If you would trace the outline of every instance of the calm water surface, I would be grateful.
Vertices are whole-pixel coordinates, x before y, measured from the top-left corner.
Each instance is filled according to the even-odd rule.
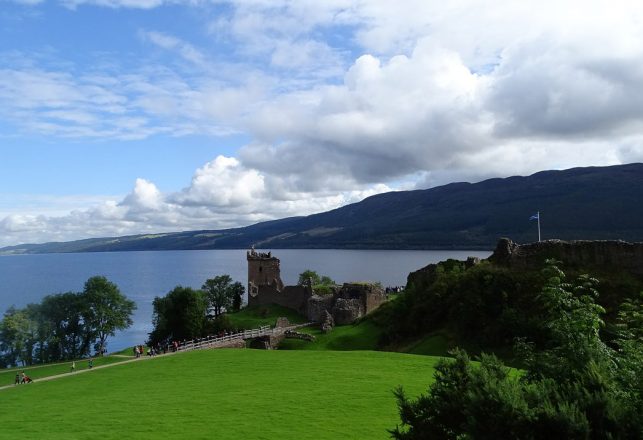
[[[228,274],[235,280],[247,286],[246,250],[206,250],[202,251],[159,251],[0,256],[0,314],[12,305],[22,307],[29,303],[37,303],[47,294],[82,290],[84,282],[91,276],[103,275],[118,285],[122,293],[137,303],[133,326],[108,340],[108,349],[113,351],[144,342],[151,330],[152,302],[155,296],[162,296],[178,285],[199,288],[206,279],[223,274]],[[329,276],[339,283],[354,281],[379,281],[385,286],[404,285],[409,272],[448,258],[465,259],[469,256],[488,257],[492,252],[470,251],[391,251],[369,250],[276,250],[272,253],[281,260],[282,278],[285,284],[295,284],[300,273],[308,268]]]

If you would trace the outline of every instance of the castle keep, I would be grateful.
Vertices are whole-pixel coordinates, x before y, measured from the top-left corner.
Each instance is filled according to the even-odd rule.
[[[280,260],[269,253],[258,252],[253,249],[247,252],[248,272],[248,306],[276,304],[294,310],[314,322],[323,322],[329,314],[338,325],[351,323],[378,307],[386,300],[386,296],[381,288],[373,284],[365,283],[346,283],[342,286],[334,286],[331,294],[323,295],[316,294],[310,283],[306,285],[284,286],[280,276]]]

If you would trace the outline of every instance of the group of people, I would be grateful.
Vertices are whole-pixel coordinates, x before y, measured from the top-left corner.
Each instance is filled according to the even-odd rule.
[[[94,365],[93,357],[88,360],[88,369],[92,369]],[[72,361],[71,365],[71,369],[70,367],[72,373],[76,371],[76,362],[74,361]]]
[[[154,347],[155,346],[149,347],[146,351],[144,345],[140,345],[134,346],[133,350],[136,358],[138,358],[145,354],[150,357],[152,357],[162,353],[162,354],[166,354],[168,352],[175,352],[179,350],[180,344],[177,340],[172,342],[164,345],[158,344]]]
[[[142,345],[136,345],[135,347],[134,345],[133,351],[136,358],[140,358],[143,355],[144,351],[144,346]]]
[[[22,373],[17,373],[16,372],[14,385],[29,383],[33,382],[33,381],[30,377],[26,375],[24,371],[20,372]]]
[[[386,287],[385,292],[386,294],[393,293],[399,293],[403,291],[405,287],[401,286],[388,286],[390,287]]]

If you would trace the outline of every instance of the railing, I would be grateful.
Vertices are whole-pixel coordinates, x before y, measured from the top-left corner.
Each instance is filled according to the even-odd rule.
[[[289,330],[293,330],[310,325],[312,323],[307,323],[285,327],[272,328],[269,326],[262,326],[257,329],[246,330],[221,336],[210,336],[180,343],[178,347],[178,351],[183,351],[210,348],[218,348],[227,346],[234,342],[258,337],[268,335],[280,335]]]

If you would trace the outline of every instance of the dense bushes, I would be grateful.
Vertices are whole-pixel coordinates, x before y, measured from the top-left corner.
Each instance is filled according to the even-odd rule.
[[[543,303],[536,298],[547,279],[546,274],[539,271],[527,271],[498,266],[486,261],[468,268],[464,261],[448,260],[435,265],[429,266],[411,280],[404,294],[394,301],[384,305],[372,315],[376,323],[385,329],[383,345],[395,344],[418,338],[430,332],[440,330],[448,334],[455,345],[486,348],[512,347],[515,337],[527,338],[540,347],[547,341],[540,324],[545,311]],[[602,284],[609,294],[607,298],[601,297],[599,302],[608,310],[606,315],[612,324],[615,322],[618,306],[626,298],[631,297],[643,287],[641,281],[626,277],[602,275],[608,281]],[[610,325],[608,333],[615,333],[615,329]]]
[[[465,265],[462,261],[449,260],[435,266],[430,274],[408,286],[404,294],[396,300],[384,305],[373,317],[379,325],[386,329],[384,344],[417,337],[435,330],[446,329],[459,345],[465,342],[469,345],[496,346],[512,344],[515,335],[528,336],[538,339],[537,305],[534,299],[538,286],[542,284],[542,275],[535,273],[519,273],[484,262],[474,267],[465,270]]]
[[[479,366],[472,364],[464,351],[456,351],[456,360],[444,361],[438,366],[435,381],[426,394],[410,401],[401,389],[396,392],[402,424],[391,432],[396,439],[514,438],[519,439],[547,439],[551,438],[588,439],[638,439],[643,437],[643,396],[641,381],[643,374],[643,348],[640,341],[641,329],[639,320],[643,311],[643,301],[629,301],[621,310],[619,317],[620,332],[615,346],[607,346],[599,336],[604,309],[595,303],[597,280],[583,275],[573,283],[566,283],[562,272],[551,262],[543,272],[546,280],[541,292],[534,297],[539,309],[541,345],[526,339],[519,344],[525,368],[524,374],[509,370],[496,357],[483,355]]]

